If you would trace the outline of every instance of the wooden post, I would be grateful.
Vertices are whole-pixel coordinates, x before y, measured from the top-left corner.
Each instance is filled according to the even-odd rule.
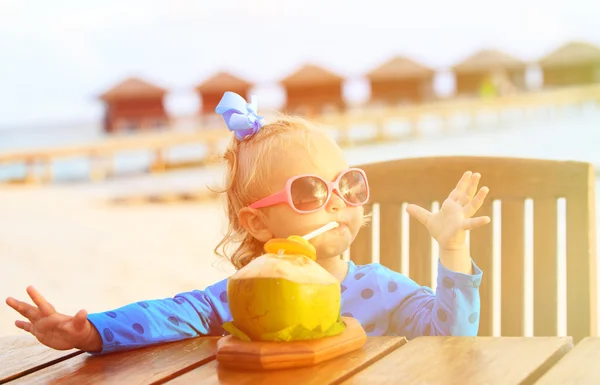
[[[151,165],[150,168],[150,172],[153,173],[157,173],[164,172],[166,169],[166,164],[164,160],[163,149],[164,148],[157,147],[154,152],[155,152],[155,156],[154,161]]]
[[[39,181],[43,183],[51,183],[53,180],[52,159],[51,155],[47,157],[43,158],[43,170],[42,175],[39,177]]]
[[[338,137],[342,144],[347,147],[351,147],[355,144],[352,138],[352,134],[351,129],[352,129],[352,125],[348,118],[344,115],[340,115],[341,119],[338,128],[339,135]]]
[[[206,156],[203,163],[208,164],[215,162],[219,159],[220,155],[219,150],[219,145],[218,147],[219,142],[218,138],[209,138],[205,143],[207,149],[206,154]]]
[[[30,184],[36,183],[37,182],[36,169],[35,171],[36,165],[36,159],[34,156],[30,156],[25,159],[26,166],[26,170],[25,183]]]
[[[388,136],[386,132],[386,123],[387,119],[385,119],[385,116],[378,116],[375,118],[376,130],[376,142],[383,143],[387,142]]]
[[[451,115],[449,109],[441,107],[442,108],[438,108],[438,115],[441,127],[441,132],[445,135],[451,134],[450,133],[451,129],[450,128],[450,123]]]
[[[100,152],[95,152],[90,153],[89,163],[90,161],[89,174],[89,179],[94,182],[105,180],[108,176],[113,173],[112,164],[107,164],[112,161],[112,155],[110,158],[106,155],[103,156]]]
[[[410,113],[409,117],[410,125],[410,137],[414,139],[420,137],[419,122],[421,117],[420,114],[416,113]]]

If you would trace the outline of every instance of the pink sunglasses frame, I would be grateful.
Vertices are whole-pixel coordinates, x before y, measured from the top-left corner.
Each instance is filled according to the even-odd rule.
[[[366,173],[361,168],[349,168],[342,171],[333,182],[328,181],[317,175],[313,174],[304,174],[295,176],[288,179],[284,188],[280,191],[257,201],[248,207],[256,209],[276,205],[282,203],[287,203],[296,213],[303,214],[313,213],[320,210],[328,204],[334,192],[337,192],[341,199],[348,205],[354,207],[363,205],[369,201],[370,195],[370,190]],[[291,193],[291,187],[293,182],[298,179],[304,177],[314,177],[324,182],[328,190],[328,195],[323,205],[316,209],[307,211],[298,210],[293,203]],[[365,202],[358,204],[347,201],[342,195],[339,189],[339,183],[343,175],[351,171],[356,171],[360,173],[364,179],[366,188],[366,197]]]

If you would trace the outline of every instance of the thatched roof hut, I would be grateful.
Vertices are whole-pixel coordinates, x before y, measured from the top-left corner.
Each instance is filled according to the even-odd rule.
[[[539,60],[538,63],[543,71],[544,87],[550,87],[588,84],[600,82],[600,47],[587,42],[575,41],[563,45],[548,54]]]
[[[254,85],[246,80],[230,73],[221,71],[214,74],[195,87],[195,91],[198,93],[202,100],[202,105],[200,113],[203,115],[210,115],[215,113],[215,109],[225,92],[230,91],[234,92],[247,99],[248,90]]]
[[[371,87],[370,103],[396,104],[405,102],[416,103],[428,100],[433,97],[433,83],[435,71],[427,66],[407,57],[402,56],[398,56],[391,59],[372,70],[366,76],[370,83]]]
[[[99,96],[105,105],[104,126],[105,132],[113,132],[126,129],[132,129],[134,130],[148,128],[166,126],[169,122],[169,118],[164,105],[164,100],[167,90],[140,78],[136,77],[130,77],[125,79]]]
[[[344,110],[346,106],[343,99],[342,88],[345,79],[341,76],[331,71],[319,66],[312,64],[306,64],[291,74],[280,81],[286,92],[286,99],[285,110],[290,113],[295,113],[311,115],[320,113],[328,109]]]
[[[507,80],[517,89],[524,89],[526,85],[525,82],[525,74],[527,67],[527,63],[507,53],[494,49],[486,49],[476,52],[452,67],[456,80],[456,94],[459,96],[469,95],[470,96],[478,95],[485,84],[491,81],[492,78],[500,76]]]

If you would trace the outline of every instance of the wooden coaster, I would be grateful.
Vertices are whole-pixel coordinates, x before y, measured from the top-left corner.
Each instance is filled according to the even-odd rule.
[[[313,340],[307,340],[287,342],[257,341],[246,342],[230,335],[221,338],[217,344],[216,360],[224,366],[246,369],[266,370],[310,366],[323,362],[361,348],[366,343],[367,337],[365,332],[360,324],[356,319],[348,317],[341,317],[346,326],[345,330],[339,335]]]

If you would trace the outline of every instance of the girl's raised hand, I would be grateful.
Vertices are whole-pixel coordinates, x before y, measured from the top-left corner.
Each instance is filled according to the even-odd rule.
[[[486,225],[491,219],[487,216],[473,217],[481,207],[489,191],[487,186],[477,190],[481,174],[466,171],[455,187],[441,206],[438,212],[432,213],[424,208],[413,204],[408,205],[407,210],[410,215],[414,217],[428,229],[430,234],[438,243],[443,250],[455,250],[465,247],[466,231]]]

